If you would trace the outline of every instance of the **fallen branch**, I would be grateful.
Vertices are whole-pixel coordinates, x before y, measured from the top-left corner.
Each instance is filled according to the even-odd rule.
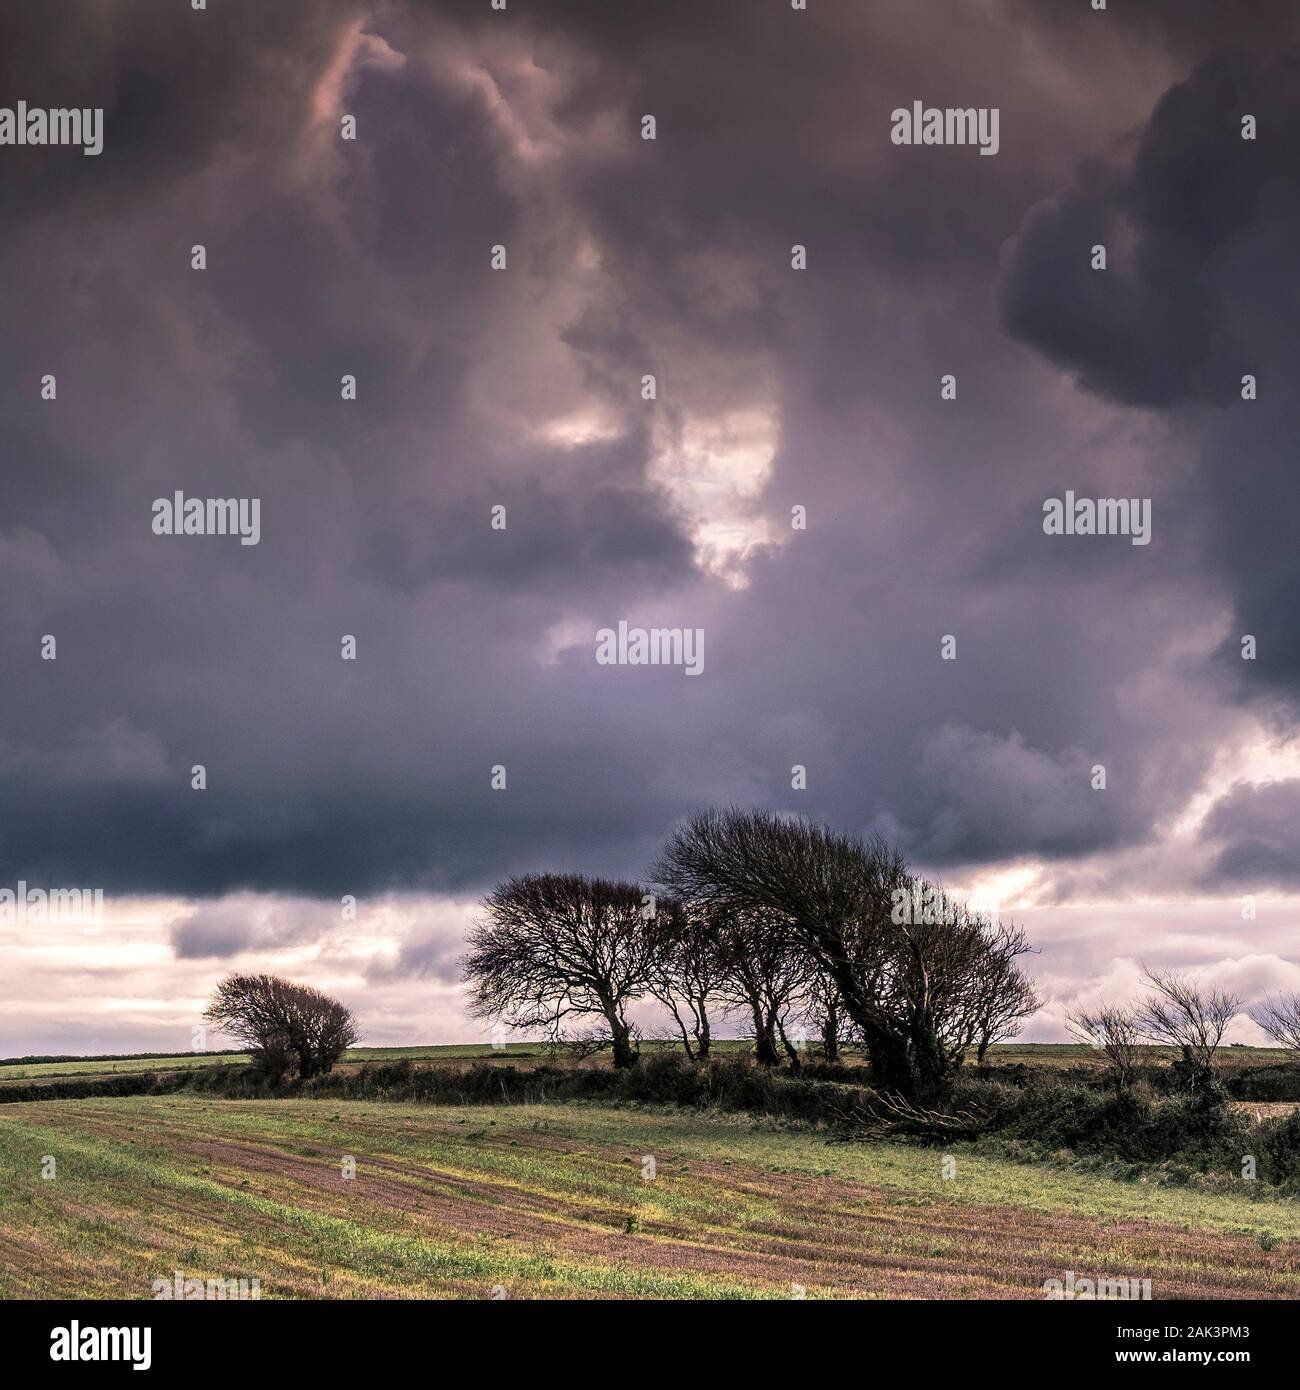
[[[985,1110],[967,1108],[954,1112],[946,1112],[920,1106],[894,1094],[876,1093],[866,1106],[850,1109],[834,1109],[832,1113],[838,1132],[832,1143],[862,1142],[899,1135],[947,1141],[977,1138],[987,1126],[990,1116]]]

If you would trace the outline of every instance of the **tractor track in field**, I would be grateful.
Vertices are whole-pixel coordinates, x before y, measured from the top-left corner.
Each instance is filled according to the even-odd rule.
[[[1154,1298],[1284,1298],[1300,1293],[1300,1243],[1285,1243],[1267,1252],[1251,1236],[1189,1231],[1167,1224],[1104,1221],[1063,1211],[980,1203],[830,1177],[774,1172],[754,1164],[709,1162],[687,1155],[666,1160],[657,1182],[705,1204],[714,1191],[780,1213],[773,1219],[729,1219],[726,1209],[698,1222],[637,1214],[635,1230],[624,1228],[629,1216],[655,1204],[656,1184],[643,1182],[625,1150],[524,1130],[472,1135],[450,1124],[428,1131],[429,1160],[394,1157],[383,1151],[386,1134],[412,1138],[407,1126],[359,1122],[348,1138],[358,1177],[342,1178],[342,1149],[300,1139],[233,1135],[200,1112],[174,1128],[150,1130],[131,1140],[111,1108],[89,1106],[67,1120],[77,1133],[143,1145],[142,1155],[159,1151],[174,1168],[202,1173],[215,1183],[356,1221],[409,1221],[412,1234],[509,1247],[512,1251],[637,1270],[686,1271],[757,1288],[798,1288],[843,1296],[1041,1298],[1043,1281],[1073,1272],[1080,1277],[1151,1278]],[[627,1172],[626,1198],[583,1192],[579,1181],[533,1190],[496,1173],[467,1173],[478,1153],[519,1156],[529,1151],[572,1160],[577,1180],[584,1164],[605,1178]],[[184,1213],[184,1203],[162,1192],[141,1195],[162,1211]]]

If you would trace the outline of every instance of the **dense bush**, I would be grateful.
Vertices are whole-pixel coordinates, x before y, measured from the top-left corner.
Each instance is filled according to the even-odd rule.
[[[1000,1129],[1007,1137],[1027,1142],[1045,1154],[1065,1149],[1080,1155],[1094,1155],[1134,1162],[1157,1163],[1176,1158],[1204,1163],[1243,1153],[1245,1122],[1227,1106],[1217,1090],[1192,1096],[1158,1096],[1144,1084],[1120,1091],[1050,1081],[1022,1090],[1020,1104],[1011,1113],[1004,1113]]]
[[[985,1128],[992,1129],[1002,1128],[1013,1116],[1019,1113],[1025,1102],[1025,1090],[1023,1086],[1004,1080],[983,1080],[959,1075],[944,1106],[952,1112],[981,1116]]]
[[[177,1091],[186,1087],[185,1073],[144,1073],[117,1074],[44,1082],[0,1086],[0,1104],[33,1101],[161,1094]]]
[[[1253,1149],[1258,1162],[1259,1176],[1267,1181],[1300,1192],[1300,1108],[1283,1118],[1263,1122],[1252,1136]]]
[[[1265,1067],[1222,1067],[1220,1077],[1227,1091],[1234,1099],[1246,1101],[1273,1102],[1289,1101],[1300,1102],[1300,1067],[1279,1064]]]
[[[516,1104],[566,1100],[602,1100],[607,1102],[706,1107],[771,1114],[813,1122],[834,1120],[841,1110],[871,1093],[863,1086],[817,1080],[798,1074],[755,1067],[748,1059],[728,1058],[697,1065],[674,1053],[656,1053],[631,1069],[537,1067],[526,1069],[480,1062],[467,1067],[413,1067],[409,1061],[365,1065],[353,1073],[317,1077],[296,1090],[295,1094],[465,1104]]]

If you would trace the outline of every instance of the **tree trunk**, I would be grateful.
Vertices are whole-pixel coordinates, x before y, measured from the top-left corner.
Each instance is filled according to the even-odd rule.
[[[941,1088],[948,1081],[951,1073],[951,1064],[931,1020],[926,1016],[916,1022],[912,1031],[912,1054],[916,1080],[923,1089]]]
[[[755,1030],[755,1056],[758,1063],[764,1067],[776,1066],[779,1062],[779,1055],[770,1025],[765,1020],[760,1009],[756,1007],[753,1010]]]
[[[916,1096],[917,1083],[907,1038],[883,1022],[846,957],[836,953],[828,953],[827,968],[838,990],[845,1014],[859,1031],[868,1048],[870,1082],[877,1090],[895,1092],[910,1100]]]
[[[908,1099],[914,1098],[917,1090],[917,1079],[906,1041],[900,1037],[877,1028],[866,1028],[864,1032],[869,1058],[869,1073],[872,1085],[878,1090],[898,1093]]]
[[[835,1003],[830,1002],[823,1018],[822,1034],[823,1052],[826,1061],[833,1064],[839,1061],[838,1018],[838,1009]]]
[[[796,1071],[801,1070],[801,1061],[798,1049],[790,1042],[780,1021],[774,1020],[776,1030],[789,1059],[791,1070]]]
[[[627,1025],[616,1018],[610,1019],[611,1034],[613,1041],[613,1064],[616,1069],[627,1069],[636,1065],[639,1059],[637,1053],[631,1045],[630,1030]]]

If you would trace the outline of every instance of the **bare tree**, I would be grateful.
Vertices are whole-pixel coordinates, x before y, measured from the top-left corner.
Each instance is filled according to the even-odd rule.
[[[1211,1070],[1216,1052],[1230,1023],[1241,1010],[1242,1002],[1239,996],[1223,990],[1204,988],[1178,972],[1146,969],[1143,976],[1155,992],[1139,1005],[1136,1014],[1139,1029],[1149,1041],[1181,1049],[1184,1064],[1192,1070],[1191,1083],[1196,1086]]]
[[[726,972],[718,935],[705,914],[688,910],[681,904],[660,901],[654,919],[645,927],[654,947],[647,991],[669,1011],[678,1029],[688,1059],[707,1060],[711,1047],[710,1006],[717,996]]]
[[[808,990],[808,1021],[820,1038],[823,1058],[831,1064],[839,1061],[844,1024],[843,1009],[838,989],[829,973],[813,963]]]
[[[220,1031],[241,1041],[251,1050],[256,1067],[272,1079],[281,1079],[295,1064],[302,1079],[329,1072],[336,1061],[360,1038],[354,1014],[342,1003],[310,987],[264,974],[255,976],[233,975],[220,982],[203,1017]]]
[[[986,948],[970,982],[972,1039],[976,1047],[977,1062],[982,1065],[992,1044],[1017,1036],[1026,1020],[1039,1009],[1041,1001],[1033,984],[1019,965],[1019,957],[1032,951],[1021,928],[1008,923],[989,930],[986,934]]]
[[[609,1032],[615,1067],[631,1067],[637,1060],[626,1005],[646,993],[654,976],[659,943],[647,929],[642,907],[647,894],[639,885],[573,874],[542,874],[513,877],[498,885],[484,901],[484,919],[472,929],[462,968],[471,992],[471,1010],[478,1017],[498,1017],[515,1029],[541,1028],[552,1041],[561,1042],[570,1020],[600,1019]]]
[[[1280,1046],[1288,1049],[1300,1051],[1300,994],[1281,995],[1275,1000],[1270,998],[1249,1011],[1249,1015],[1264,1032]]]
[[[778,1064],[783,1050],[793,1069],[801,1067],[799,1050],[789,1037],[788,1024],[802,1013],[807,1003],[811,974],[808,956],[796,945],[783,921],[774,914],[733,909],[715,909],[707,914],[714,932],[720,972],[715,988],[719,1002],[726,1011],[743,1017],[754,1039],[756,1060],[765,1067]]]
[[[912,896],[939,903],[936,908],[898,923],[898,960],[883,997],[902,1020],[921,1076],[930,1080],[941,1079],[961,1064],[969,1048],[976,1047],[1000,1026],[1014,1027],[1026,1006],[1026,984],[1016,960],[1029,949],[1019,928],[998,926],[934,886],[919,880]]]
[[[1103,1004],[1093,1010],[1078,1009],[1067,1014],[1067,1027],[1074,1036],[1103,1052],[1108,1061],[1117,1089],[1127,1089],[1134,1079],[1142,1036],[1134,1010],[1123,1007]]]

